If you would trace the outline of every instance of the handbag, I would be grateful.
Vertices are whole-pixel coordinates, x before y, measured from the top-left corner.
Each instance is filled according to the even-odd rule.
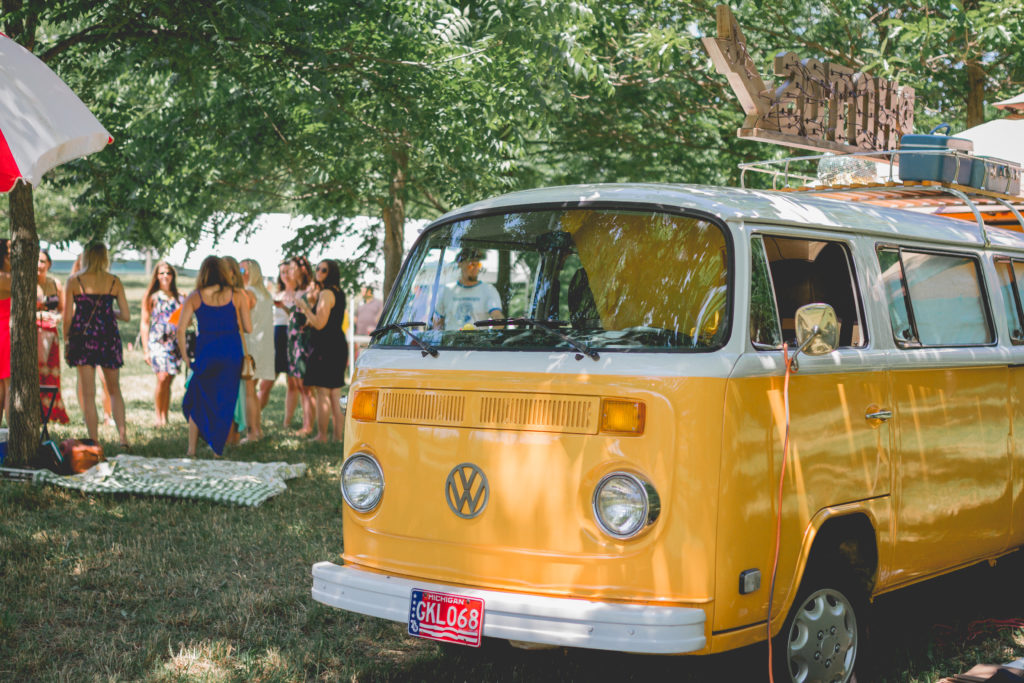
[[[61,442],[60,449],[66,471],[71,474],[79,474],[88,470],[100,462],[105,461],[102,446],[91,439],[68,439]]]
[[[251,380],[255,378],[255,358],[250,354],[246,353],[243,358],[241,374],[241,380]],[[243,342],[243,350],[244,348],[244,340]]]
[[[241,370],[241,380],[250,380],[255,379],[255,358],[248,352],[246,342],[246,336],[243,330],[240,318],[240,312],[236,306],[236,318],[241,339],[243,351],[243,358]]]
[[[57,445],[52,440],[48,440],[38,446],[35,456],[30,462],[28,467],[32,469],[47,469],[57,474],[64,475],[69,474],[68,465]]]

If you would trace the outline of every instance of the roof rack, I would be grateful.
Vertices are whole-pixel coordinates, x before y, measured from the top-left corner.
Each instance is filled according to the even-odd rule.
[[[898,159],[900,154],[929,155],[937,154],[954,160],[956,165],[953,177],[959,177],[959,167],[964,159],[980,159],[954,150],[913,149],[849,154],[821,154],[739,164],[741,187],[746,187],[745,180],[747,171],[772,175],[772,188],[785,192],[796,192],[842,200],[930,213],[977,222],[986,245],[990,244],[986,228],[1002,228],[1024,233],[1024,198],[992,190],[937,180],[904,181],[898,179]],[[820,163],[825,160],[840,169],[847,159],[853,159],[853,171],[834,170],[831,182],[824,182],[819,176]],[[870,176],[864,175],[857,176],[857,171],[870,171]],[[815,165],[813,176],[808,174],[808,168]],[[999,160],[983,159],[989,164]]]

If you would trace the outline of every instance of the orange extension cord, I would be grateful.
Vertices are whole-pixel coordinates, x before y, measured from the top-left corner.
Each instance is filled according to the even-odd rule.
[[[776,527],[775,532],[774,555],[771,573],[767,623],[768,663],[769,682],[774,683],[772,636],[772,609],[781,540],[781,517],[783,494],[783,489],[788,462],[790,430],[789,385],[790,375],[796,371],[792,369],[792,359],[788,352],[788,344],[784,343],[783,349],[785,368],[783,391],[785,426],[782,464],[780,472],[777,499]]]

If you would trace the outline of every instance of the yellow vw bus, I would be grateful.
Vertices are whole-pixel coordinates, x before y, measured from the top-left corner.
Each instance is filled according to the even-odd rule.
[[[1024,234],[975,222],[795,193],[660,184],[566,186],[514,193],[452,211],[425,229],[406,260],[371,346],[361,354],[350,392],[342,474],[344,562],[313,565],[313,599],[330,606],[405,623],[412,635],[472,645],[489,636],[532,646],[564,646],[641,653],[712,654],[775,637],[776,660],[793,681],[848,680],[854,669],[866,602],[874,596],[1012,551],[1024,543],[1024,310]]]

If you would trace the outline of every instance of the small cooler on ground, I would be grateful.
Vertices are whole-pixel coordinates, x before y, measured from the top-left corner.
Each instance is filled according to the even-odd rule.
[[[974,159],[967,156],[973,149],[973,141],[948,135],[950,128],[949,124],[943,124],[934,129],[928,134],[907,134],[900,139],[899,176],[901,181],[938,181],[966,185],[971,184]],[[928,153],[914,154],[904,150],[920,150]],[[946,129],[947,135],[935,134],[942,128]]]

